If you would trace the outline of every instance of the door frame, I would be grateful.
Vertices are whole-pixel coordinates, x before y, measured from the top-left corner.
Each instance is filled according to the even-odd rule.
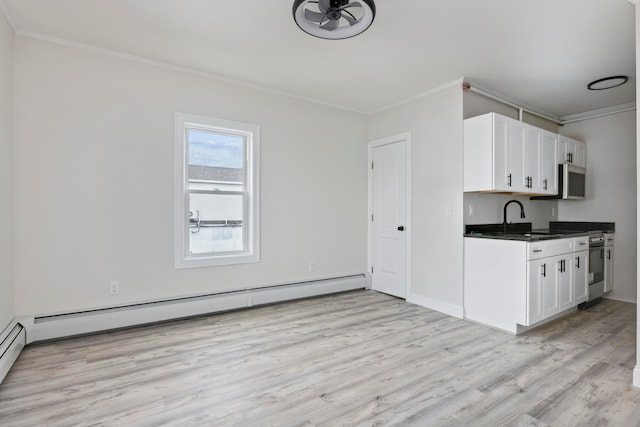
[[[405,227],[406,233],[405,246],[405,300],[410,300],[412,261],[412,212],[411,208],[412,204],[412,164],[411,162],[412,154],[411,132],[403,133],[374,140],[368,142],[368,160],[367,164],[368,176],[368,201],[367,224],[368,233],[367,250],[367,272],[366,274],[369,278],[370,288],[372,286],[373,279],[371,275],[373,259],[373,230],[371,218],[373,214],[373,174],[371,165],[373,160],[373,154],[374,148],[404,141],[406,142],[405,159],[406,181],[406,210]]]

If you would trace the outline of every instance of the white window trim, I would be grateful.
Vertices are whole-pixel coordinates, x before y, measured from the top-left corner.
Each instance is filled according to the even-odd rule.
[[[175,113],[175,131],[174,222],[174,257],[176,269],[216,266],[260,262],[260,191],[259,187],[260,165],[260,127],[256,125],[230,121],[182,113]],[[247,134],[247,141],[246,154],[247,166],[245,170],[247,187],[249,195],[247,202],[247,224],[245,230],[247,237],[247,250],[243,252],[219,254],[188,255],[188,199],[186,158],[187,152],[185,137],[185,126],[193,126],[205,129],[209,128],[213,131],[228,131],[234,133],[241,132]]]

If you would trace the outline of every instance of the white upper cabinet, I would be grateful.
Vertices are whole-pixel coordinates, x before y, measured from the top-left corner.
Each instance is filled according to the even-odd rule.
[[[510,191],[512,183],[512,176],[509,172],[510,168],[512,149],[510,145],[510,128],[509,121],[503,117],[500,116],[492,118],[487,117],[485,120],[481,120],[471,124],[472,128],[479,133],[479,138],[488,138],[492,143],[489,147],[494,153],[486,152],[486,147],[479,143],[473,147],[482,158],[481,162],[488,161],[494,163],[493,174],[482,178],[487,178],[487,182],[470,183],[470,185],[491,186],[500,191]],[[476,173],[481,173],[480,169],[484,171],[484,167],[478,162],[475,166],[473,158],[477,158],[475,153],[470,153],[470,161],[469,166],[473,169],[477,167]]]
[[[511,121],[509,118],[510,134],[510,140],[507,142],[511,149],[510,161],[508,165],[508,175],[510,178],[511,186],[510,191],[515,192],[527,192],[529,185],[529,179],[526,161],[525,161],[528,149],[526,138],[526,126],[522,123]]]
[[[586,166],[586,145],[583,141],[578,141],[562,135],[558,135],[557,151],[559,163],[568,163],[585,168]]]
[[[540,129],[527,125],[521,122],[515,122],[514,127],[517,123],[524,126],[525,142],[525,147],[523,155],[524,175],[524,182],[525,192],[540,192],[541,188],[540,177],[540,156],[541,138],[542,134]]]
[[[538,195],[555,195],[558,191],[558,135],[543,130],[525,123],[495,113],[494,112],[464,120],[464,192],[488,191]]]
[[[540,173],[540,189],[546,193],[552,195],[558,193],[558,165],[560,162],[557,156],[557,148],[558,135],[547,131],[542,131]]]

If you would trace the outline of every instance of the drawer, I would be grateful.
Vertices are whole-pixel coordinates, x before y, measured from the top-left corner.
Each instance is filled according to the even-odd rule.
[[[528,242],[528,260],[532,260],[561,254],[574,252],[574,238],[565,238],[561,239],[557,239],[534,242]]]
[[[614,244],[614,233],[606,233],[605,236],[605,246],[613,246]]]
[[[589,237],[587,236],[580,236],[582,237],[577,237],[573,238],[574,250],[576,252],[582,251],[584,250],[588,250],[589,246]]]

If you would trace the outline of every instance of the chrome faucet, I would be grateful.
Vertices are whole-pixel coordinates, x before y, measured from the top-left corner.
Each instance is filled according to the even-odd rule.
[[[507,229],[508,225],[507,220],[507,209],[508,205],[515,202],[516,203],[520,206],[520,217],[525,219],[525,215],[524,208],[521,202],[517,200],[513,199],[505,203],[503,211],[503,230],[504,234],[507,234]]]

